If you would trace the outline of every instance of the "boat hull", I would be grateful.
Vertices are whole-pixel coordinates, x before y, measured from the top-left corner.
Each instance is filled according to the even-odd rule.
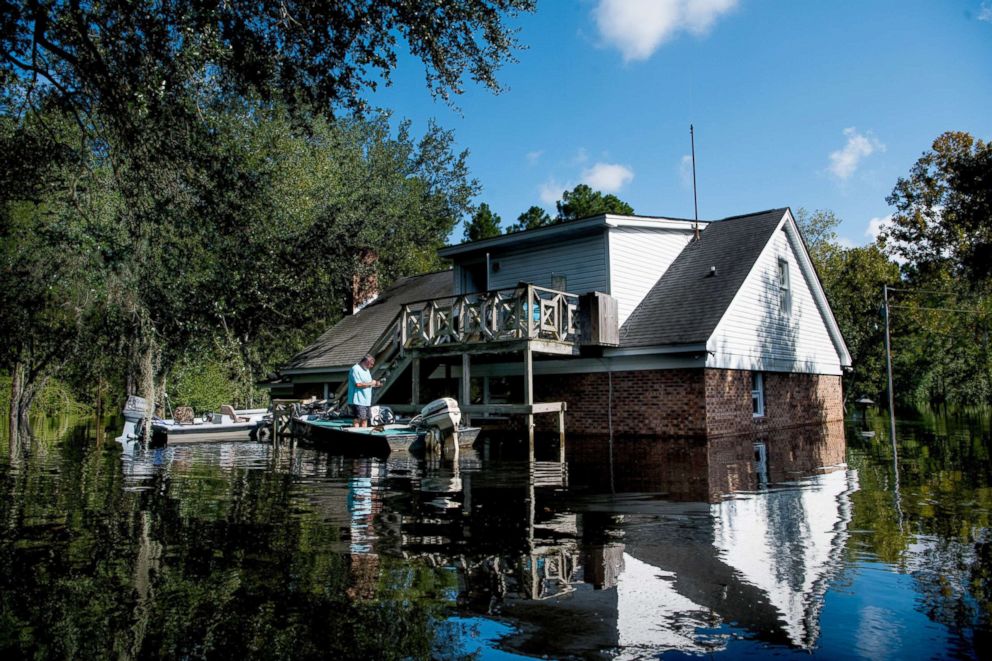
[[[424,432],[406,425],[386,425],[382,430],[372,427],[357,428],[352,426],[352,419],[344,418],[328,420],[309,420],[297,417],[294,421],[294,433],[299,437],[315,445],[344,454],[352,454],[370,456],[385,456],[393,452],[409,452],[422,444]]]
[[[198,423],[182,425],[178,424],[152,423],[152,442],[169,444],[184,443],[213,442],[237,440],[249,440],[250,432],[256,428],[257,421],[225,424],[205,423]]]

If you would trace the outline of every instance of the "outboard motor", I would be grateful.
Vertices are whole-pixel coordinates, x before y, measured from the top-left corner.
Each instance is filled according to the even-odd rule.
[[[461,420],[461,413],[458,402],[454,398],[446,397],[431,402],[422,408],[420,416],[424,426],[435,427],[447,434],[456,430]]]

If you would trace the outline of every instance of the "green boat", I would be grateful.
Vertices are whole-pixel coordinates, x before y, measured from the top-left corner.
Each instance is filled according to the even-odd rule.
[[[319,447],[323,447],[344,454],[355,454],[369,456],[385,456],[393,452],[415,452],[423,449],[427,428],[400,423],[365,427],[355,427],[352,418],[346,417],[323,419],[302,416],[293,420],[294,435]],[[461,447],[471,446],[479,435],[480,427],[464,427],[459,429],[458,440]]]

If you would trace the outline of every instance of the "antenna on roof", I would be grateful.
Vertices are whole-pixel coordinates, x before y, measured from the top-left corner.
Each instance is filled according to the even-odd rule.
[[[697,241],[700,237],[698,221],[698,208],[696,184],[696,168],[695,161],[694,138],[694,129],[692,124],[690,124],[690,134],[692,153],[693,190],[694,204],[694,237]]]

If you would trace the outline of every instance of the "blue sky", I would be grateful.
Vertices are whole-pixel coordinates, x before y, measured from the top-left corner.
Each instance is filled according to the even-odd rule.
[[[782,206],[831,209],[842,219],[840,238],[852,246],[869,243],[871,228],[892,212],[884,197],[941,132],[960,129],[985,140],[992,138],[992,0],[871,1],[669,0],[542,0],[536,13],[518,19],[520,41],[528,47],[498,75],[507,90],[498,96],[468,81],[455,110],[429,95],[420,62],[403,57],[392,84],[369,99],[423,130],[430,117],[455,132],[459,147],[470,150],[470,169],[484,189],[476,202],[487,202],[508,224],[533,203],[552,211],[561,191],[582,182],[620,196],[640,214],[692,218],[689,124],[695,124],[700,219],[711,219]],[[461,240],[460,226],[451,239]]]

